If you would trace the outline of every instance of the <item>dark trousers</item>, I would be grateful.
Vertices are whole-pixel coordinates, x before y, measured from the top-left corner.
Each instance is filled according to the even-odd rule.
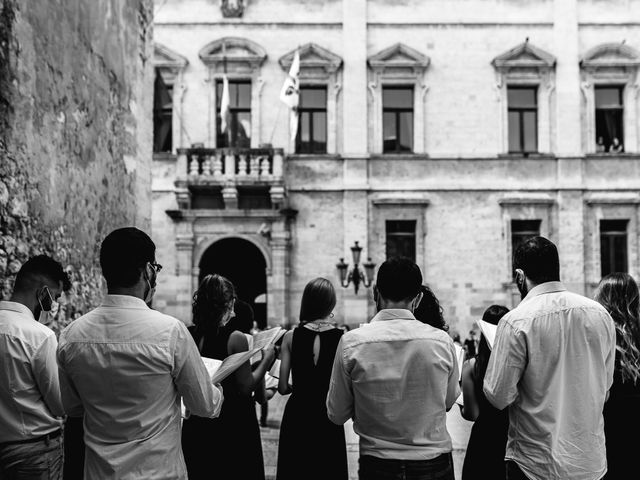
[[[454,474],[452,457],[452,453],[447,453],[430,460],[413,460],[383,459],[366,455],[359,458],[359,480],[454,480]]]
[[[529,480],[527,476],[523,473],[519,466],[514,462],[509,460],[505,462],[506,470],[506,480]]]
[[[27,443],[4,444],[0,445],[0,480],[61,480],[63,469],[63,436],[56,438]]]

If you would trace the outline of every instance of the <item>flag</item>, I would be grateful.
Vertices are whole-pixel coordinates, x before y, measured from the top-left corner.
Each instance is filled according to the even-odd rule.
[[[223,133],[227,130],[230,114],[230,101],[229,84],[226,75],[223,75],[223,89],[221,99],[220,107],[221,127],[221,132]]]
[[[300,60],[298,51],[296,50],[293,61],[291,65],[289,73],[283,85],[280,95],[280,100],[288,106],[290,110],[290,126],[291,138],[295,139],[297,133],[298,123],[299,86],[299,80]]]

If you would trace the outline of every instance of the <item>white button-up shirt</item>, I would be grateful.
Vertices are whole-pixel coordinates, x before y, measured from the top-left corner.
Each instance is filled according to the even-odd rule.
[[[446,427],[446,411],[451,408],[459,394],[457,359],[453,342],[447,333],[417,321],[410,311],[399,309],[386,309],[379,312],[369,324],[344,334],[337,348],[327,400],[328,417],[333,423],[342,424],[351,417],[354,421],[354,430],[360,437],[360,454],[390,459],[427,460],[452,451],[452,442]]]
[[[602,478],[606,471],[604,425],[602,412],[607,392],[612,385],[615,355],[616,336],[613,320],[600,304],[582,296],[566,291],[561,282],[549,282],[534,287],[517,307],[502,318],[498,326],[495,342],[484,382],[484,391],[490,402],[500,409],[509,406],[509,425],[506,459],[514,461],[529,478],[549,480],[590,480]]]
[[[32,311],[24,305],[16,302],[0,301],[0,443],[25,440],[45,435],[61,428],[64,413],[61,401],[56,358],[57,341],[53,331],[35,320]]]
[[[63,402],[68,415],[84,415],[86,454],[84,479],[187,479],[181,445],[181,396],[187,409],[197,416],[213,417],[218,415],[222,404],[222,392],[213,386],[196,346],[185,325],[176,319],[151,309],[139,298],[121,295],[108,295],[101,306],[73,322],[61,333],[58,354]]]

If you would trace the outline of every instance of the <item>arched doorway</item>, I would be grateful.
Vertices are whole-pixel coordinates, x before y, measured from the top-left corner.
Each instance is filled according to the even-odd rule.
[[[236,288],[238,298],[246,302],[253,308],[256,321],[261,329],[267,326],[267,305],[265,300],[267,291],[266,262],[263,254],[258,247],[251,242],[241,238],[226,238],[213,243],[202,255],[199,266],[199,282],[208,274],[219,274],[229,279]]]

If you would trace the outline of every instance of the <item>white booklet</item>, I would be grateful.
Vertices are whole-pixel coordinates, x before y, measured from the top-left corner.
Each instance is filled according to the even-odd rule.
[[[260,350],[265,347],[271,345],[275,344],[286,332],[286,330],[280,327],[274,327],[269,329],[261,331],[253,335],[254,340],[253,345],[253,349],[257,349]]]
[[[477,323],[480,328],[482,333],[485,337],[487,341],[489,348],[492,349],[493,347],[497,330],[497,326],[482,320],[477,320]]]
[[[459,371],[459,375],[458,380],[460,383],[461,379],[462,371],[464,361],[465,353],[464,349],[460,346],[456,344],[454,344],[454,346],[456,354],[456,358],[458,365]]]

